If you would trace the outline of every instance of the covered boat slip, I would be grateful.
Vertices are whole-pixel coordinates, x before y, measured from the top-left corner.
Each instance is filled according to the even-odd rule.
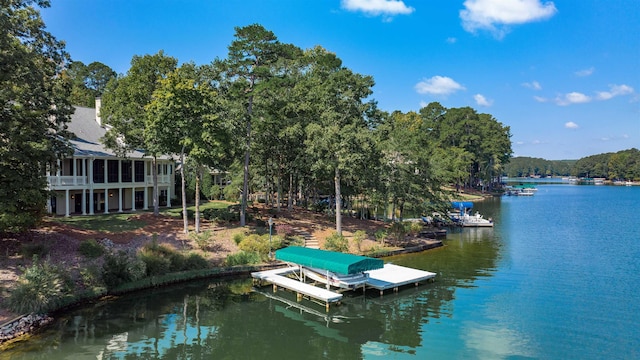
[[[305,277],[303,271],[310,268],[334,272],[341,274],[363,274],[366,279],[363,285],[363,289],[370,288],[379,290],[381,296],[385,290],[390,289],[397,291],[399,287],[413,283],[417,286],[419,282],[435,278],[435,273],[410,268],[392,264],[385,264],[382,260],[367,257],[308,248],[292,247],[276,250],[276,259],[290,263],[288,267],[252,273],[253,278],[259,280],[260,286],[264,282],[271,283],[275,292],[279,286],[297,293],[297,300],[301,301],[304,296],[312,300],[318,300],[324,303],[328,312],[330,303],[339,303],[342,298],[342,294],[315,286],[304,282]],[[287,277],[289,275],[295,275],[298,279]]]
[[[370,270],[379,269],[383,267],[384,263],[382,260],[363,256],[309,248],[299,247],[287,247],[276,251],[275,254],[276,259],[285,262],[328,271],[339,274],[350,275],[361,273]]]

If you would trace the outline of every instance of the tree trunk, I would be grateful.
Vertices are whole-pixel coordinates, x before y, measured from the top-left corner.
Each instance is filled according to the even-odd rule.
[[[335,169],[335,176],[334,180],[335,186],[335,198],[336,206],[335,204],[336,214],[336,232],[340,237],[342,234],[342,229],[341,206],[341,197],[340,176],[340,172],[338,166]]]
[[[243,173],[244,171],[243,182],[243,187],[241,203],[240,214],[240,226],[242,227],[246,225],[246,217],[247,199],[248,193],[249,171],[250,150],[251,136],[251,122],[253,99],[253,95],[250,95],[248,101],[247,114],[245,154],[244,164]]]
[[[200,231],[200,214],[199,210],[200,202],[200,182],[201,170],[199,165],[197,165],[195,175],[196,175],[195,194],[195,230],[196,234],[201,232]]]
[[[293,208],[293,174],[294,173],[290,172],[289,176],[289,180],[288,199],[287,208],[290,212]]]
[[[183,226],[184,226],[183,233],[188,234],[188,222],[187,209],[186,186],[185,171],[184,150],[183,146],[181,153],[181,180],[182,202]]]

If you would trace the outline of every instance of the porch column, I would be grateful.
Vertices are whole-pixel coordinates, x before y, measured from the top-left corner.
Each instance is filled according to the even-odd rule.
[[[167,207],[171,207],[171,191],[170,193],[171,186],[168,186],[167,189]]]
[[[119,188],[118,191],[118,200],[119,208],[118,212],[123,212],[123,202],[124,190],[123,188]]]
[[[120,159],[118,159],[118,182],[121,183],[122,181],[122,160]]]
[[[109,198],[108,189],[105,189],[103,195],[104,193],[104,214],[108,214],[109,212]],[[104,168],[106,169],[106,167]],[[106,172],[106,170],[104,171]]]
[[[82,210],[82,215],[86,215],[86,200],[87,198],[86,189],[83,188],[82,191],[82,195],[81,200],[82,202],[81,206]]]
[[[73,167],[72,171],[73,181],[73,185],[76,186],[77,184],[77,163],[76,158],[72,156],[71,161],[72,167]]]
[[[89,158],[88,160],[89,164],[89,171],[87,174],[87,178],[89,186],[89,213],[90,215],[94,215],[95,204],[94,203],[93,172],[93,164],[94,160],[93,158]]]
[[[135,212],[136,211],[135,204],[135,187],[134,187],[130,190],[132,190],[131,201],[132,202],[131,211]]]
[[[143,207],[143,210],[148,210],[148,188],[145,184],[144,189]]]
[[[108,160],[106,159],[104,159],[104,184],[106,185],[108,182]]]
[[[70,189],[66,189],[65,192],[65,217],[69,217],[70,215],[69,209],[70,207],[69,190]]]

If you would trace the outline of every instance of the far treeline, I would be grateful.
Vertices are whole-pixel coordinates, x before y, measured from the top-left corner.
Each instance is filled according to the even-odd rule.
[[[226,57],[204,65],[185,62],[178,66],[178,60],[163,53],[133,57],[128,73],[114,76],[113,71],[99,63],[84,64],[72,61],[64,46],[46,31],[37,9],[28,5],[49,6],[46,0],[23,1],[11,0],[0,14],[8,21],[0,21],[0,41],[7,45],[2,53],[0,88],[12,90],[0,92],[3,111],[0,126],[0,198],[0,231],[20,231],[35,225],[44,215],[48,194],[45,173],[46,166],[55,166],[56,159],[72,154],[68,141],[73,135],[65,131],[74,104],[89,105],[91,97],[102,96],[101,117],[110,127],[104,140],[106,145],[123,156],[131,149],[143,149],[153,158],[163,154],[173,154],[181,164],[183,184],[181,194],[186,194],[186,178],[191,175],[198,187],[204,174],[213,169],[228,171],[232,181],[225,189],[225,197],[231,201],[241,200],[240,225],[245,226],[249,194],[266,194],[267,200],[278,199],[274,204],[291,207],[295,203],[310,204],[323,194],[353,204],[356,199],[363,207],[387,209],[389,204],[400,213],[409,206],[417,211],[445,207],[449,189],[481,186],[488,189],[498,181],[512,153],[509,129],[489,114],[482,114],[469,107],[447,109],[434,102],[415,112],[381,111],[372,97],[374,82],[372,76],[357,74],[345,66],[337,55],[318,46],[304,50],[292,44],[281,43],[272,32],[257,24],[237,28]],[[342,201],[335,201],[336,231],[341,234]],[[186,214],[186,197],[182,195],[183,208]],[[198,189],[196,193],[208,193],[210,189]]]
[[[559,160],[555,161],[538,158],[524,157],[514,157],[510,161],[504,168],[504,175],[511,177],[519,177],[540,176],[544,177],[553,176],[566,176],[600,178],[605,178],[611,180],[625,180],[640,181],[640,150],[633,148],[613,153],[606,153],[594,155],[582,158],[578,160]]]

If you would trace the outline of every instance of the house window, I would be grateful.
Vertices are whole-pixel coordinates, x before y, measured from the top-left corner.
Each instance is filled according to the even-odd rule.
[[[107,161],[108,171],[108,182],[110,183],[114,183],[119,181],[118,166],[118,160],[109,160]]]
[[[96,183],[103,183],[105,182],[104,175],[104,160],[99,159],[95,159],[97,160],[94,160],[93,169],[93,182]]]
[[[135,170],[135,182],[144,182],[145,180],[144,166],[144,162],[142,161],[135,161],[135,166],[134,164]]]
[[[128,160],[126,161],[122,161],[121,169],[122,171],[122,182],[132,182],[132,161]]]
[[[162,206],[167,206],[167,199],[168,191],[166,190],[160,190],[159,195],[159,205]]]

